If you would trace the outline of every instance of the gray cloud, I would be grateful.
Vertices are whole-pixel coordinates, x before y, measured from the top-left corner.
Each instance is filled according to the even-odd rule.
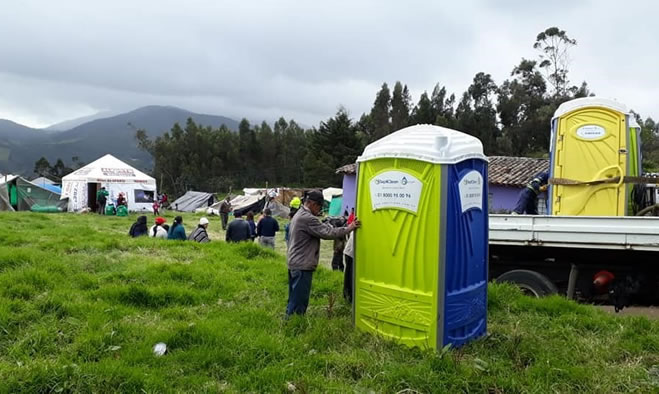
[[[532,46],[536,33],[557,24],[580,42],[573,52],[572,81],[587,80],[597,95],[616,98],[646,115],[659,116],[659,106],[653,98],[659,94],[659,76],[654,71],[658,61],[653,38],[659,31],[656,25],[636,23],[642,15],[654,15],[659,7],[650,2],[626,1],[624,15],[615,1],[554,2],[550,5],[517,0],[461,2],[457,4],[420,1],[398,2],[371,1],[353,2],[244,1],[240,2],[194,1],[142,1],[88,2],[68,0],[53,2],[24,0],[3,5],[0,22],[0,117],[40,126],[102,110],[125,110],[148,104],[174,104],[194,111],[258,120],[284,116],[311,125],[332,115],[340,104],[346,106],[355,117],[369,109],[382,81],[408,83],[415,98],[438,82],[460,95],[477,71],[489,72],[501,83],[521,57],[532,58],[536,56]]]

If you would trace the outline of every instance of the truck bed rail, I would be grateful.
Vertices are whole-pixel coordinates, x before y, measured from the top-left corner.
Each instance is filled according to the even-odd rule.
[[[489,215],[489,243],[495,245],[520,245],[571,248],[659,251],[659,217],[596,217],[574,216],[536,216],[514,215]]]

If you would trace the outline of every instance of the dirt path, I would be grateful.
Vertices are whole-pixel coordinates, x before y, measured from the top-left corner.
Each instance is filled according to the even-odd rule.
[[[655,306],[646,307],[644,306],[633,306],[624,308],[622,311],[616,314],[613,306],[599,306],[599,308],[609,313],[620,316],[643,316],[647,317],[651,319],[659,319],[659,307]]]

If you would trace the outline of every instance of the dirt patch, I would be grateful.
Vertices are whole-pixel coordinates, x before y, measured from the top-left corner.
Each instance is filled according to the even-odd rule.
[[[621,311],[616,314],[615,310],[613,306],[597,306],[601,309],[609,313],[614,314],[620,316],[644,316],[652,319],[659,320],[659,306],[648,306],[650,307],[642,306],[636,306],[626,307]]]

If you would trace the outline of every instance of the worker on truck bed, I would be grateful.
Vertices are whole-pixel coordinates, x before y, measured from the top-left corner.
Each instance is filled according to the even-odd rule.
[[[538,215],[538,194],[547,189],[549,175],[546,171],[537,175],[529,183],[520,193],[519,195],[517,204],[513,211],[513,214],[519,214]]]

